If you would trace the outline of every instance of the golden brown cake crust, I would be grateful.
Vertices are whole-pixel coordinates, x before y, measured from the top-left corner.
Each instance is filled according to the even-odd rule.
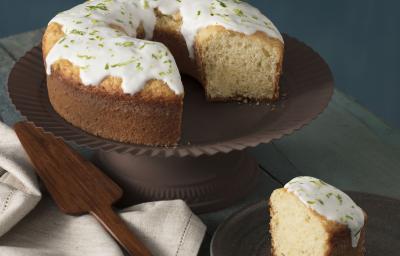
[[[105,138],[130,143],[136,143],[148,145],[173,145],[180,139],[181,117],[183,105],[183,97],[179,97],[167,99],[142,97],[142,94],[128,95],[120,93],[111,94],[101,87],[86,86],[79,84],[72,83],[53,73],[52,75],[47,77],[47,84],[50,101],[55,110],[66,120],[76,126],[92,134]]]
[[[181,122],[183,107],[183,95],[176,95],[164,82],[157,80],[148,81],[143,90],[133,95],[123,93],[121,87],[122,79],[115,77],[107,77],[97,86],[86,86],[81,83],[78,67],[66,60],[59,60],[51,66],[51,75],[47,77],[47,84],[50,102],[55,110],[66,120],[73,125],[97,136],[122,142],[160,146],[168,146],[176,144],[180,138]],[[64,35],[60,25],[53,23],[48,26],[43,39],[43,55],[45,59],[49,51],[58,40]]]

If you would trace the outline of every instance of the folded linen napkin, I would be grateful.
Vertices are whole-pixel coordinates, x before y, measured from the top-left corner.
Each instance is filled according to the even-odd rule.
[[[38,188],[38,183],[32,167],[22,146],[13,130],[1,122],[0,123],[0,236],[4,234],[34,208],[41,198],[41,194]]]
[[[88,215],[77,217],[69,216],[61,213],[50,198],[46,196],[31,213],[22,220],[21,219],[36,206],[40,199],[40,193],[34,172],[13,130],[9,128],[0,122],[0,167],[5,170],[0,174],[0,241],[0,255],[9,255],[18,256],[22,255],[45,256],[55,255],[70,256],[80,255],[113,256],[125,255],[118,245],[92,216]],[[199,218],[193,214],[188,206],[180,200],[147,203],[130,207],[121,211],[121,215],[128,225],[156,256],[189,256],[197,254],[204,236],[206,228]],[[5,233],[18,222],[20,222],[6,234]]]

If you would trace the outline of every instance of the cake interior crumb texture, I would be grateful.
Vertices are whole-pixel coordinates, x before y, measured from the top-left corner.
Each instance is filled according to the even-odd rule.
[[[203,83],[206,90],[207,98],[211,100],[230,99],[238,99],[245,98],[255,100],[276,99],[278,95],[279,78],[282,59],[282,44],[275,40],[270,39],[263,34],[259,33],[249,36],[227,30],[217,26],[210,28],[204,29],[198,33],[196,46],[199,54],[198,59],[202,59],[201,72],[204,76]]]

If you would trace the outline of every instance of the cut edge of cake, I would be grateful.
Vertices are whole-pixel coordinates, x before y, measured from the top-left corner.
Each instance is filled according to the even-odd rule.
[[[257,32],[252,35],[246,35],[242,33],[228,30],[220,26],[210,26],[199,31],[197,36],[195,45],[197,65],[200,69],[200,73],[203,86],[205,87],[207,99],[211,101],[243,101],[247,100],[254,101],[274,101],[278,99],[279,95],[279,82],[282,70],[283,57],[284,53],[284,46],[279,40],[272,38],[261,32]]]

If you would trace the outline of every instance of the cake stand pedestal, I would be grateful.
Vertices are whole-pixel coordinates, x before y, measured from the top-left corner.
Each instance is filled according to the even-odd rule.
[[[199,213],[222,209],[248,193],[253,186],[259,174],[258,165],[252,157],[244,151],[235,151],[226,154],[221,153],[210,156],[188,157],[167,157],[135,156],[113,152],[97,151],[94,162],[119,185],[123,188],[125,197],[119,202],[119,206],[128,206],[134,203],[170,199],[183,198],[195,212]]]
[[[325,109],[333,93],[333,79],[328,66],[321,57],[310,48],[295,39],[285,35],[285,53],[283,71],[280,83],[281,98],[273,104],[261,103],[240,104],[236,103],[213,103],[205,101],[203,88],[194,79],[183,75],[183,83],[185,87],[185,97],[181,140],[176,147],[155,147],[122,143],[97,137],[87,133],[71,125],[58,115],[51,106],[47,93],[46,76],[42,60],[42,53],[40,47],[35,47],[16,63],[10,74],[8,88],[9,96],[19,112],[37,126],[69,142],[95,150],[95,163],[124,189],[124,196],[120,204],[121,206],[140,202],[181,198],[197,213],[202,213],[221,209],[246,195],[252,188],[259,171],[257,163],[244,150],[279,138],[303,127]]]

